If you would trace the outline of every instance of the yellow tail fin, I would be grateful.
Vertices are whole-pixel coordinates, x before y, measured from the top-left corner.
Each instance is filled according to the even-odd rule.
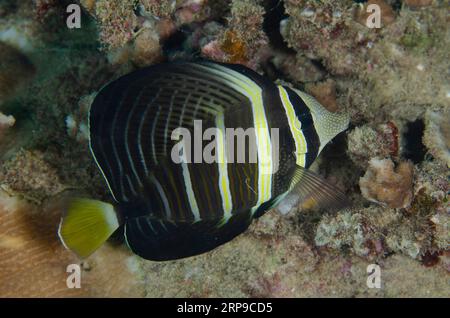
[[[66,215],[62,219],[59,229],[59,235],[65,247],[72,251],[82,258],[87,257],[100,247],[112,234],[119,226],[118,219],[114,208],[111,204],[89,199],[75,199],[70,202]]]

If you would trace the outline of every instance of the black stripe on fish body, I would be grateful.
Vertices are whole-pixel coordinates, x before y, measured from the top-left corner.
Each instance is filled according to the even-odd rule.
[[[181,179],[179,166],[170,164],[166,165],[163,164],[153,171],[146,180],[140,197],[135,199],[131,202],[120,204],[120,212],[129,219],[148,215],[154,218],[171,221],[192,222],[196,220],[191,212],[187,203],[188,198],[186,196],[183,181]]]
[[[266,116],[268,121],[270,134],[272,140],[273,128],[278,130],[277,136],[273,138],[274,142],[278,142],[278,146],[272,145],[273,160],[278,166],[272,177],[272,199],[287,191],[290,181],[292,177],[296,162],[295,151],[295,142],[290,129],[289,128],[289,123],[281,101],[278,89],[273,83],[269,82],[265,87],[264,94],[264,100],[266,111]]]
[[[297,117],[301,123],[301,129],[305,138],[306,142],[307,149],[305,161],[305,168],[309,167],[317,157],[320,145],[319,137],[315,128],[313,118],[310,110],[306,104],[303,100],[298,94],[288,87],[284,87],[288,94],[290,102],[294,108]]]
[[[193,163],[189,165],[189,171],[191,180],[192,188],[199,211],[200,219],[203,220],[211,220],[220,219],[223,215],[222,201],[218,187],[219,187],[219,174],[216,165],[201,163]]]
[[[228,171],[233,207],[232,214],[236,214],[241,213],[243,209],[252,207],[256,205],[258,199],[257,186],[258,163],[236,163],[234,164],[228,164]]]
[[[288,127],[284,127],[279,129],[279,153],[278,166],[277,171],[273,174],[272,189],[272,198],[278,197],[280,195],[288,191],[290,183],[294,174],[296,165],[295,146],[291,132]]]
[[[303,130],[302,130],[307,141],[308,147],[309,145],[308,151],[305,156],[305,168],[309,168],[316,158],[317,158],[320,145],[320,142],[319,137],[316,130],[314,127],[315,126],[311,126],[307,128]]]
[[[189,222],[194,221],[194,216],[192,213],[189,203],[189,199],[185,187],[182,169],[180,165],[172,163],[168,161],[168,164],[162,164],[159,169],[155,169],[155,176],[163,187],[169,203],[171,206],[170,214],[163,219],[167,220]]]
[[[163,91],[159,88],[149,87],[141,97],[140,105],[144,105],[139,113],[136,109],[133,123],[134,124],[130,124],[129,136],[137,136],[134,142],[135,146],[139,154],[139,162],[135,163],[141,168],[140,170],[144,179],[147,177],[155,163],[152,149],[153,143],[152,133],[156,130],[157,121],[153,118],[159,118],[163,106],[157,101]]]
[[[272,143],[272,156],[274,161],[278,166],[272,176],[272,187],[271,198],[259,206],[255,213],[255,217],[259,217],[272,207],[274,200],[280,195],[284,193],[288,190],[290,181],[295,170],[296,159],[295,154],[295,144],[294,139],[290,130],[288,120],[281,101],[278,88],[273,82],[253,71],[239,65],[231,67],[242,72],[252,79],[262,88],[262,92],[266,119],[268,124],[269,133],[271,141],[278,142],[278,148]],[[275,132],[271,129],[278,129],[277,137],[271,135]]]
[[[245,133],[245,140],[238,140],[238,137],[226,135],[226,138],[233,138],[233,140],[225,139],[227,148],[233,144],[234,148],[232,149],[227,149],[227,159],[232,163],[227,163],[228,175],[233,209],[232,214],[239,213],[256,205],[258,198],[257,187],[258,189],[258,157],[256,151],[256,136],[254,130],[252,111],[250,102],[247,98],[248,102],[242,106],[247,108],[246,116],[242,116],[242,113],[228,113],[225,114],[225,126],[234,130],[235,133]],[[244,152],[244,158],[243,162],[239,162],[240,158],[238,156],[240,152]],[[244,148],[238,147],[242,144],[246,144]],[[230,154],[232,150],[234,154],[232,159]]]

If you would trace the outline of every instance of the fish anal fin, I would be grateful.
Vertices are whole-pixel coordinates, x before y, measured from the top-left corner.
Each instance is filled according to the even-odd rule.
[[[202,220],[194,222],[175,222],[154,218],[150,216],[144,216],[128,219],[125,224],[125,235],[127,244],[134,253],[145,259],[156,261],[162,261],[178,259],[193,256],[207,252],[229,241],[246,230],[252,221],[250,210],[233,216],[226,220]]]

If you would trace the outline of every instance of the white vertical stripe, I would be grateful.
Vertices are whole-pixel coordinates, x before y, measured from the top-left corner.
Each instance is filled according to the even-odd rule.
[[[156,127],[159,117],[161,109],[161,105],[157,105],[158,109],[155,117],[153,120],[152,128],[151,133],[151,141],[152,151],[153,161],[156,166],[158,163],[157,157],[156,154],[155,137]]]
[[[171,215],[171,211],[169,203],[166,195],[164,191],[164,190],[159,182],[154,176],[152,173],[150,176],[150,180],[155,186],[156,187],[161,199],[163,202],[164,207],[167,219],[170,219]]]
[[[147,177],[149,173],[142,147],[142,131],[145,120],[148,112],[153,106],[152,106],[159,96],[160,92],[160,89],[156,94],[152,99],[152,100],[149,105],[147,105],[139,123],[138,134],[138,144],[140,155],[142,160],[142,164],[146,175]],[[155,120],[156,120],[159,114],[159,107],[158,105],[158,109]],[[152,141],[153,143],[153,130],[151,134]]]
[[[232,198],[230,189],[228,171],[227,167],[226,148],[226,144],[225,137],[226,133],[224,121],[224,116],[223,112],[217,115],[215,120],[218,135],[216,135],[217,147],[217,155],[219,175],[218,184],[222,200],[223,207],[224,213],[224,219],[227,220],[232,216],[231,212],[233,207],[232,204]]]
[[[188,197],[189,204],[194,217],[194,221],[196,222],[201,220],[198,205],[196,199],[195,193],[194,193],[190,175],[188,166],[184,160],[181,164],[186,193]],[[185,151],[182,152],[185,153]]]
[[[121,99],[118,102],[118,108],[115,110],[113,118],[111,125],[111,131],[108,132],[110,136],[110,139],[113,151],[113,158],[116,159],[119,169],[118,168],[119,171],[112,175],[113,179],[115,175],[117,175],[119,180],[121,193],[121,197],[124,201],[128,201],[128,197],[125,194],[123,179],[124,179],[122,163],[119,157],[116,145],[114,136],[115,136],[114,130],[116,126],[116,122],[118,113],[120,112],[121,108],[123,105],[123,101],[130,89],[130,86],[128,86],[127,89],[123,95],[121,95]]]
[[[188,165],[187,167],[186,149],[183,149],[181,166],[182,170],[185,187],[188,198],[189,205],[194,217],[194,221],[196,222],[201,220],[198,206],[195,194],[193,188],[189,170]],[[182,109],[182,111],[179,122],[179,127],[182,127],[182,124],[185,111],[186,105],[188,101],[190,94],[188,94]],[[195,111],[197,111],[198,103],[195,106]],[[192,152],[191,155],[191,161],[192,159]]]
[[[143,186],[142,182],[138,174],[133,160],[131,156],[131,153],[128,142],[128,134],[130,122],[130,120],[132,117],[136,107],[137,107],[138,103],[144,92],[144,90],[148,87],[143,87],[139,93],[136,97],[132,107],[129,113],[128,112],[125,128],[125,135],[124,139],[125,147],[127,153],[127,157],[131,167],[133,173],[136,179],[141,187]],[[131,180],[130,183],[131,185]]]
[[[169,107],[169,111],[166,122],[164,132],[164,137],[163,135],[164,141],[163,153],[166,154],[167,152],[167,142],[169,138],[169,134],[168,133],[170,121],[173,109],[174,98],[177,93],[177,91],[175,90],[172,95]]]

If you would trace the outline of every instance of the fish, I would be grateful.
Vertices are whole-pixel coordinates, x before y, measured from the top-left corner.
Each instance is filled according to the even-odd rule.
[[[348,114],[330,112],[311,96],[297,89],[277,84],[243,65],[203,61],[162,63],[136,70],[105,85],[96,95],[89,112],[89,143],[92,156],[105,180],[111,196],[111,203],[87,198],[72,198],[61,220],[58,233],[63,245],[81,258],[86,258],[96,250],[115,232],[122,228],[125,242],[132,252],[147,260],[162,261],[186,258],[210,251],[245,232],[253,220],[273,208],[280,207],[279,213],[286,213],[300,203],[324,209],[338,209],[350,203],[344,193],[317,174],[308,169],[327,144],[349,125]],[[227,131],[245,131],[247,143],[232,143]],[[194,149],[182,141],[189,138],[177,132],[181,127],[181,132],[194,134]],[[240,160],[228,155],[232,150],[245,152]],[[206,160],[207,147],[215,160]],[[216,133],[205,137],[208,130]]]

